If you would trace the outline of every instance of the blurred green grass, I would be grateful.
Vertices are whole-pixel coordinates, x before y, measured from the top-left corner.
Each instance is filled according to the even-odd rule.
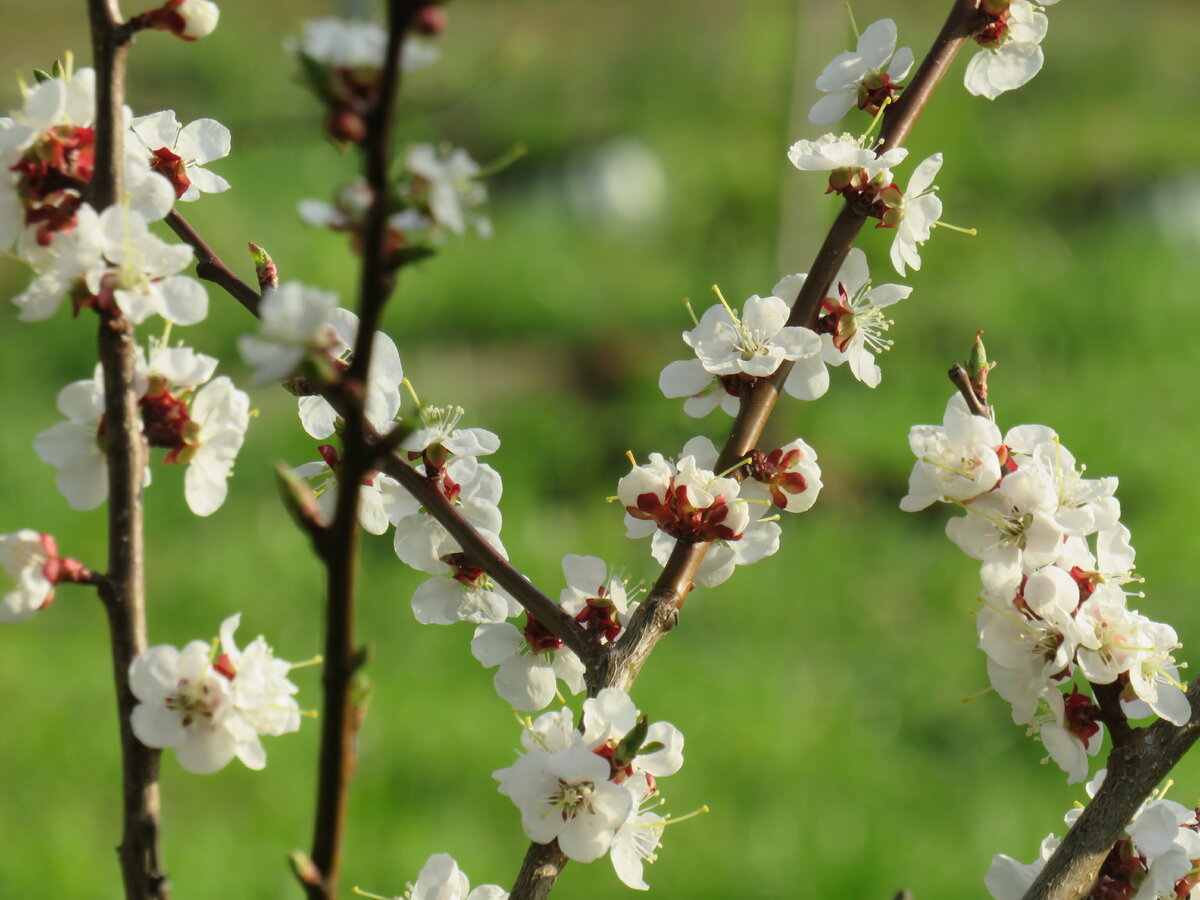
[[[1188,647],[1200,640],[1194,585],[1197,426],[1190,382],[1200,264],[1198,130],[1188,111],[1194,7],[1183,0],[1139,6],[1096,0],[1053,7],[1045,70],[1027,88],[992,103],[964,94],[959,63],[913,135],[913,159],[945,151],[940,183],[948,221],[981,229],[977,239],[937,232],[897,316],[882,386],[869,392],[840,371],[822,403],[781,405],[770,429],[782,441],[800,433],[820,451],[827,489],[812,513],[786,524],[782,550],[716,590],[696,592],[634,692],[648,714],[674,722],[688,736],[687,765],[663,786],[676,816],[707,803],[713,813],[669,831],[648,881],[666,897],[885,897],[906,886],[919,897],[978,897],[993,852],[1028,858],[1082,790],[1067,787],[992,694],[961,704],[987,683],[971,620],[977,568],[943,538],[944,513],[902,516],[909,424],[938,421],[949,389],[943,374],[981,327],[1000,366],[992,377],[1001,423],[1047,422],[1094,474],[1115,474],[1149,594],[1141,610],[1176,627]],[[517,565],[553,595],[563,553],[597,553],[644,579],[655,574],[645,547],[622,538],[619,511],[602,502],[625,467],[624,450],[674,452],[697,430],[719,438],[725,420],[691,421],[656,392],[658,370],[683,354],[684,296],[703,308],[714,280],[731,299],[766,292],[783,272],[803,270],[836,205],[783,157],[789,142],[816,134],[804,121],[818,69],[849,41],[840,3],[524,0],[502,4],[457,0],[438,67],[409,77],[400,117],[403,140],[448,139],[486,160],[523,141],[530,154],[493,182],[494,240],[451,242],[441,257],[405,275],[386,322],[425,401],[458,403],[503,438],[505,541]],[[468,650],[470,628],[420,628],[407,603],[421,576],[403,569],[381,539],[365,550],[361,635],[375,648],[370,673],[376,686],[351,802],[345,883],[398,894],[431,852],[451,851],[475,882],[511,883],[525,846],[512,805],[494,791],[489,772],[510,762],[516,725]],[[319,140],[316,105],[294,84],[279,36],[330,7],[307,1],[224,6],[221,29],[193,46],[146,34],[132,51],[129,99],[138,114],[172,106],[183,120],[212,115],[234,130],[234,156],[215,166],[235,187],[185,211],[220,253],[243,270],[245,240],[270,248],[285,276],[351,293],[356,272],[341,238],[298,226],[295,201],[327,195],[354,167]],[[49,612],[0,634],[0,763],[6,773],[0,832],[0,896],[117,897],[118,763],[102,614],[90,595],[64,589]],[[265,633],[284,658],[307,658],[319,648],[320,571],[276,501],[267,464],[314,458],[285,394],[264,389],[225,507],[206,521],[186,513],[177,472],[158,470],[148,496],[150,640],[177,644],[213,633],[222,617],[241,609],[246,634]],[[269,768],[196,778],[164,758],[164,852],[179,896],[296,897],[283,856],[308,842],[316,734],[309,722],[299,735],[268,742]],[[93,324],[87,316],[24,326],[4,304],[0,381],[9,426],[0,432],[5,473],[0,531],[37,526],[87,562],[103,560],[103,512],[73,514],[53,491],[53,471],[30,454],[31,435],[55,422],[54,394],[93,366]],[[572,202],[569,176],[616,139],[634,140],[661,163],[665,201],[653,217],[625,223]],[[11,13],[0,58],[26,72],[69,47],[88,58],[80,4],[53,0]],[[233,341],[252,326],[241,309],[211,291],[211,321],[182,335],[243,380]],[[860,22],[891,14],[919,54],[934,33],[946,3],[916,0],[900,9],[859,3]],[[604,898],[625,890],[602,862],[568,867],[559,889],[565,897]],[[1200,796],[1200,765],[1188,759],[1176,774],[1178,800]],[[868,231],[861,242],[884,281],[888,235]],[[316,670],[297,672],[304,704],[319,705]],[[26,275],[0,261],[4,293],[18,292]]]

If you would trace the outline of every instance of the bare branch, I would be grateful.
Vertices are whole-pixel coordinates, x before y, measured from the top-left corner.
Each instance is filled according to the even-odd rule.
[[[109,538],[107,575],[98,586],[108,618],[122,753],[123,834],[118,850],[127,900],[166,900],[170,893],[159,846],[159,751],[145,746],[133,735],[130,722],[136,700],[129,688],[129,668],[134,658],[146,649],[142,483],[147,457],[134,385],[136,342],[132,326],[120,314],[99,313],[98,353],[103,369],[105,409],[105,453],[109,486],[108,514]],[[125,66],[129,33],[124,26],[115,0],[88,0],[96,76],[95,167],[89,190],[89,200],[98,211],[118,202],[122,191]]]

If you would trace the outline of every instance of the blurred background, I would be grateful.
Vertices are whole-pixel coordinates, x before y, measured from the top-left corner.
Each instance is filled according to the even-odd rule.
[[[813,511],[787,521],[780,553],[689,599],[680,626],[660,646],[634,691],[639,707],[685,732],[687,765],[662,786],[675,816],[708,804],[712,813],[669,830],[647,880],[662,897],[889,897],[905,886],[920,898],[979,896],[994,852],[1029,860],[1072,803],[1085,797],[1010,720],[1009,708],[988,686],[973,626],[978,567],[944,538],[945,509],[911,517],[897,510],[911,465],[908,426],[940,420],[950,387],[943,373],[985,329],[1000,425],[1050,423],[1093,475],[1115,475],[1148,593],[1141,611],[1178,628],[1187,660],[1200,642],[1200,606],[1195,601],[1198,426],[1192,385],[1200,259],[1200,126],[1193,114],[1195,7],[1187,0],[1139,4],[1092,0],[1053,6],[1044,69],[1028,87],[992,102],[966,95],[959,60],[909,142],[914,161],[944,150],[941,189],[947,221],[980,229],[975,239],[940,230],[926,246],[912,297],[898,307],[881,387],[871,392],[840,368],[821,403],[782,402],[770,430],[780,443],[800,434],[819,450],[826,488]],[[450,241],[436,259],[405,273],[385,322],[424,401],[465,405],[470,422],[501,434],[506,544],[516,565],[556,597],[563,553],[599,554],[638,580],[655,577],[647,543],[624,539],[619,509],[605,503],[631,451],[675,453],[696,432],[721,440],[728,419],[690,420],[655,388],[661,367],[684,356],[685,296],[706,309],[714,281],[734,303],[807,266],[838,204],[785,160],[788,145],[818,132],[804,120],[821,67],[854,40],[838,1],[456,0],[437,66],[408,77],[399,116],[401,141],[447,140],[487,162],[523,142],[529,154],[490,182],[495,238]],[[424,576],[404,569],[386,537],[365,542],[361,634],[372,646],[373,695],[352,795],[344,884],[399,895],[432,852],[450,851],[475,883],[511,884],[527,846],[514,809],[489,776],[512,761],[518,728],[469,650],[470,627],[419,627],[408,601]],[[197,45],[146,33],[131,52],[129,100],[138,115],[172,107],[183,121],[212,116],[232,128],[234,155],[212,166],[235,186],[184,210],[213,246],[248,279],[247,239],[268,247],[285,277],[352,294],[357,269],[342,236],[301,226],[294,208],[303,197],[327,198],[356,166],[321,139],[318,105],[299,87],[281,42],[306,18],[338,12],[331,2],[223,3],[221,28]],[[1,897],[117,898],[119,772],[104,618],[92,595],[68,588],[34,621],[0,630]],[[307,659],[320,649],[321,572],[276,499],[268,464],[316,459],[286,393],[264,388],[225,506],[209,520],[193,517],[182,502],[182,472],[157,467],[148,497],[150,642],[180,644],[213,635],[224,616],[242,610],[242,637],[264,633],[282,658]],[[193,776],[163,757],[165,856],[178,897],[298,897],[284,855],[309,843],[318,728],[307,721],[300,734],[267,741],[268,769]],[[23,325],[0,304],[1,532],[29,526],[56,534],[63,552],[103,566],[104,511],[73,514],[30,449],[33,435],[59,420],[53,398],[66,382],[89,376],[95,360],[92,316]],[[82,4],[48,0],[9,9],[0,58],[26,75],[69,48],[89,61]],[[177,332],[245,384],[234,340],[254,325],[237,304],[213,290],[206,324]],[[858,2],[860,25],[891,14],[919,57],[934,38],[947,2]],[[606,898],[625,891],[605,861],[568,867],[558,889],[565,897]],[[865,229],[860,242],[884,282],[891,234]],[[1190,805],[1200,797],[1200,763],[1178,768],[1172,797]],[[319,671],[297,671],[302,706],[319,706]],[[2,260],[0,290],[12,297],[29,276]],[[1,109],[19,102],[12,81],[0,90]]]

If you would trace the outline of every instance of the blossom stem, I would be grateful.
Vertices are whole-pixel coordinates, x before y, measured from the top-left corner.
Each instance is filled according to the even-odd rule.
[[[678,541],[656,583],[615,646],[613,658],[603,658],[601,668],[588,668],[588,687],[591,697],[608,685],[628,689],[658,642],[673,627],[709,544]],[[885,111],[879,154],[904,143],[933,92],[966,40],[978,29],[979,15],[975,0],[954,0],[944,25],[902,97]],[[868,217],[847,203],[840,210],[794,303],[787,325],[814,327],[828,289]],[[771,377],[761,379],[743,400],[714,470],[730,469],[756,446],[778,397],[779,391],[793,364],[785,360]],[[555,844],[531,846],[510,900],[543,900],[567,860]]]
[[[107,615],[117,702],[122,761],[123,830],[118,852],[127,900],[167,900],[169,889],[159,846],[159,751],[142,744],[131,731],[131,714],[137,702],[129,687],[129,664],[147,648],[144,585],[144,532],[142,482],[147,457],[133,384],[137,348],[133,327],[122,315],[99,314],[98,351],[103,373],[106,430],[104,448],[109,486],[107,572],[97,587]],[[96,76],[95,163],[88,199],[99,212],[122,199],[124,96],[125,73],[130,31],[123,21],[116,0],[89,0],[88,6]]]

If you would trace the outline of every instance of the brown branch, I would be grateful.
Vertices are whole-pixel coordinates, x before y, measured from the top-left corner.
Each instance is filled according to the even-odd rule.
[[[968,371],[962,366],[956,363],[948,371],[948,377],[958,390],[966,403],[969,411],[975,415],[989,419],[993,416],[990,407],[981,401],[976,392]]]
[[[395,429],[387,435],[379,435],[368,423],[365,430],[366,438],[373,451],[373,459],[367,468],[378,467],[397,480],[419,500],[421,504],[459,543],[465,552],[495,581],[586,663],[598,665],[603,655],[591,634],[536,587],[505,558],[498,553],[440,492],[434,489],[427,479],[394,451],[394,444],[403,438],[403,430]],[[322,395],[344,419],[347,415],[351,399],[342,384],[317,385],[306,378],[303,392]],[[227,268],[214,252],[212,259],[217,266]],[[256,317],[259,310],[243,304]],[[221,284],[234,298],[239,299],[227,285]]]
[[[1200,737],[1200,678],[1190,684],[1187,694],[1191,707],[1191,720],[1182,728],[1162,719],[1147,728],[1134,730],[1128,744],[1115,746],[1108,759],[1108,771],[1103,784],[1024,896],[1024,900],[1079,900],[1087,895],[1095,881],[1101,865],[1141,804]]]
[[[197,278],[211,282],[224,289],[254,315],[259,315],[260,293],[239,278],[219,257],[193,228],[181,214],[173,210],[164,220],[179,238],[192,247],[197,260],[196,271]]]
[[[659,640],[675,625],[681,607],[709,545],[678,542],[646,600],[639,607],[616,647],[614,657],[604,660],[602,672],[588,669],[589,693],[594,696],[602,687],[615,686],[628,690]],[[977,31],[980,21],[975,0],[955,0],[944,26],[900,100],[885,116],[880,152],[902,144],[965,40]],[[794,303],[787,324],[814,327],[825,296],[868,216],[845,203],[834,221]],[[738,463],[758,442],[793,363],[785,361],[770,378],[761,379],[743,400],[715,469],[723,472]],[[568,858],[553,844],[539,853],[533,844],[511,894],[511,900],[544,900]],[[531,865],[538,866],[538,878],[529,870]]]
[[[354,699],[355,676],[366,655],[355,647],[354,628],[355,580],[360,531],[358,515],[362,477],[376,466],[378,434],[364,416],[364,406],[375,333],[396,278],[385,260],[389,186],[388,172],[391,150],[395,102],[399,91],[403,40],[421,3],[411,0],[389,0],[387,46],[376,103],[365,117],[366,135],[364,139],[365,173],[373,198],[364,229],[357,333],[350,366],[339,381],[337,392],[342,402],[338,409],[344,420],[342,461],[338,468],[338,495],[334,517],[319,546],[327,574],[325,666],[323,680],[324,702],[311,861],[320,878],[301,882],[310,900],[332,900],[337,896],[349,785],[356,758],[357,733],[365,710]]]
[[[382,470],[401,483],[462,547],[464,552],[496,582],[575,653],[590,669],[603,655],[602,649],[589,632],[561,609],[557,603],[541,592],[490,545],[429,480],[394,453],[381,462]]]
[[[133,387],[137,347],[132,326],[118,313],[100,312],[97,350],[103,369],[105,408],[105,453],[109,486],[108,514],[109,540],[107,574],[98,587],[108,618],[122,753],[123,833],[118,852],[127,900],[167,900],[170,891],[159,848],[159,751],[145,746],[132,733],[130,722],[136,700],[129,688],[129,668],[134,658],[146,649],[142,483],[147,458],[136,397]],[[95,168],[87,199],[100,211],[119,201],[122,191],[123,157],[124,88],[129,32],[123,25],[116,0],[88,0],[96,79]]]

